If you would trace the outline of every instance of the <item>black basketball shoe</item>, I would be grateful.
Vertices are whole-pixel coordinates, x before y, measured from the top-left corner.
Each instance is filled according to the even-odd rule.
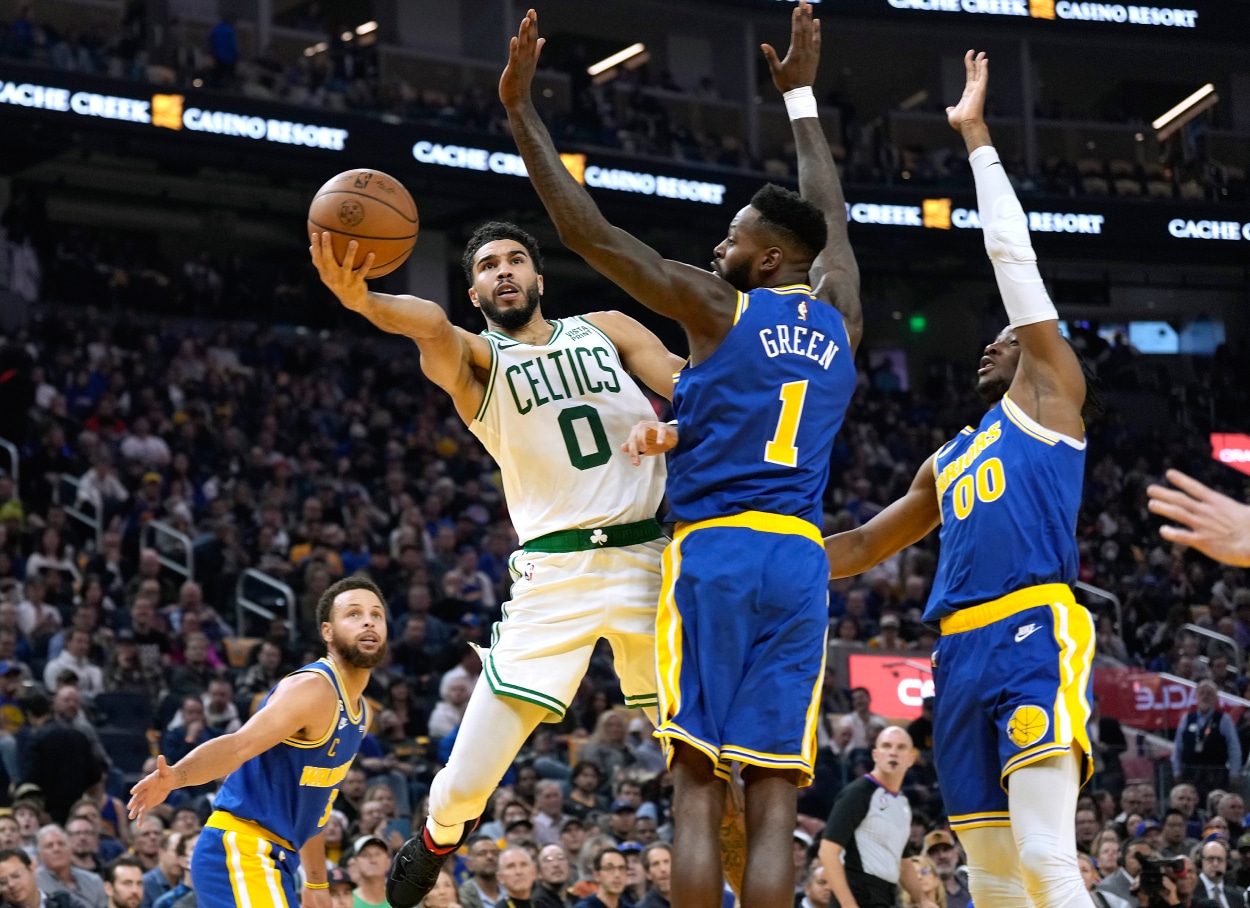
[[[391,908],[413,908],[423,900],[436,885],[440,873],[448,856],[458,850],[475,830],[481,818],[465,825],[465,830],[459,841],[451,845],[441,846],[433,842],[426,827],[417,835],[409,839],[396,854],[386,888],[386,898]]]

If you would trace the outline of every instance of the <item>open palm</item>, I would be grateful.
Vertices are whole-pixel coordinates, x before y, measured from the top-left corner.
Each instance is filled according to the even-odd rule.
[[[946,108],[949,123],[957,131],[961,131],[965,124],[983,121],[985,100],[988,82],[988,60],[984,51],[979,54],[970,49],[965,55],[966,84],[961,98],[955,106]]]

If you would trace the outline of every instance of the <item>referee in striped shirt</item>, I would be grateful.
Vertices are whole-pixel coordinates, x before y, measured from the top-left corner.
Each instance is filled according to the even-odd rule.
[[[917,908],[938,908],[933,901],[923,897],[920,879],[914,863],[902,855],[910,834],[912,809],[900,790],[905,775],[917,756],[912,740],[904,728],[890,727],[879,733],[873,751],[874,766],[871,772],[843,788],[835,801],[823,835],[819,855],[827,880],[840,908],[894,908],[899,885],[909,893]]]

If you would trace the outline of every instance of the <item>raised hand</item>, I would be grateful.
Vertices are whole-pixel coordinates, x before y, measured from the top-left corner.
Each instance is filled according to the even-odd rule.
[[[362,311],[368,301],[368,291],[364,277],[372,267],[375,254],[369,253],[359,268],[354,268],[355,257],[358,251],[358,243],[354,240],[349,242],[341,266],[336,260],[332,246],[332,234],[326,232],[318,234],[314,233],[311,238],[310,255],[322,281],[335,295],[345,307],[354,311]]]
[[[779,60],[776,52],[770,44],[762,44],[761,48],[770,68],[775,86],[783,93],[802,86],[810,86],[814,84],[820,56],[820,20],[813,18],[811,5],[805,0],[801,0],[792,13],[792,33],[790,47],[784,60]]]
[[[546,39],[538,37],[537,12],[531,8],[520,24],[518,35],[510,40],[508,63],[501,76],[499,87],[500,100],[506,108],[530,99],[531,86],[539,56]]]
[[[988,82],[988,60],[984,52],[979,53],[969,50],[965,55],[966,84],[961,98],[957,104],[946,108],[949,123],[957,131],[962,132],[970,125],[982,125],[984,121],[984,106]]]
[[[1178,470],[1170,469],[1165,476],[1177,489],[1152,484],[1147,490],[1149,511],[1184,525],[1160,527],[1160,535],[1169,541],[1193,547],[1215,560],[1238,567],[1250,567],[1250,508],[1218,492]]]

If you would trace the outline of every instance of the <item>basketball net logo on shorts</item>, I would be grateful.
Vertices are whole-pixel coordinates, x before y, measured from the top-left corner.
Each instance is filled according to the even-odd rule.
[[[1007,727],[1007,734],[1012,743],[1023,749],[1039,741],[1047,732],[1049,725],[1049,718],[1045,710],[1037,706],[1028,705],[1017,707],[1012,714]]]

